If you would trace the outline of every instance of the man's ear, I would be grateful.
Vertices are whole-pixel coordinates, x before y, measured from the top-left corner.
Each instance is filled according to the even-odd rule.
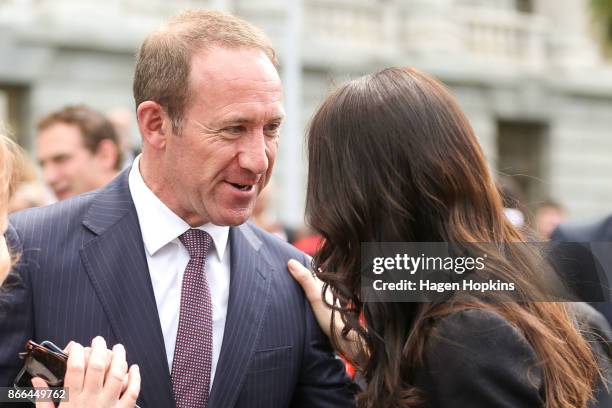
[[[137,117],[139,129],[143,139],[143,144],[147,144],[156,149],[165,149],[166,141],[170,135],[171,129],[171,122],[165,111],[158,103],[151,101],[145,101],[140,104],[137,109]]]

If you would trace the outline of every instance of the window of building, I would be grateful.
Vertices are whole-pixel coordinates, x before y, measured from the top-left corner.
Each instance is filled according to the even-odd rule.
[[[524,13],[533,13],[534,11],[534,5],[533,0],[516,0],[516,7],[517,11]]]
[[[531,209],[540,201],[546,198],[549,191],[548,183],[544,180],[546,173],[545,146],[547,130],[546,124],[537,122],[503,121],[499,121],[497,128],[497,166],[500,173],[510,176],[517,185],[525,199],[525,205]]]

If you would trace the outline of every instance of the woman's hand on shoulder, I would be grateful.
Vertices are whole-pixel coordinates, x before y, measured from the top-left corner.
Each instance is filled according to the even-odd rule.
[[[291,259],[288,263],[288,268],[292,276],[301,286],[313,310],[313,312],[322,331],[330,338],[331,327],[332,309],[324,302],[322,292],[323,286],[323,282],[316,277],[312,272],[297,260]],[[329,294],[328,301],[331,302],[331,294]]]

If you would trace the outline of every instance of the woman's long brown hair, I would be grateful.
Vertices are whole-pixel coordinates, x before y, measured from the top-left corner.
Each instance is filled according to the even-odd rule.
[[[528,301],[537,297],[539,274],[537,256],[519,245],[507,245],[503,256],[491,251],[488,266],[493,264],[491,276],[516,282],[524,302],[459,301],[436,303],[364,303],[361,298],[360,249],[363,242],[419,242],[520,243],[525,239],[505,218],[501,199],[487,166],[483,153],[467,120],[450,94],[437,80],[414,69],[390,68],[347,83],[330,95],[313,118],[308,135],[309,168],[306,213],[309,224],[324,237],[324,244],[313,260],[315,270],[342,306],[337,309],[346,325],[341,335],[332,330],[332,341],[340,350],[345,343],[340,339],[353,330],[362,340],[344,354],[365,376],[367,387],[359,397],[360,407],[414,407],[423,403],[422,393],[410,382],[415,369],[423,365],[426,342],[435,321],[452,313],[471,308],[487,308],[499,314],[522,333],[536,351],[544,381],[546,408],[586,407],[591,398],[598,371],[592,351],[576,327],[565,306],[561,303]]]

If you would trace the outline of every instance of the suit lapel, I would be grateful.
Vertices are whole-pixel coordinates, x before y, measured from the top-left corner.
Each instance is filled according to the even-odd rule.
[[[100,192],[83,220],[83,225],[94,233],[95,237],[84,245],[80,252],[83,263],[106,313],[118,341],[126,347],[128,362],[138,364],[142,375],[141,396],[142,406],[174,406],[171,382],[165,351],[163,337],[147,263],[137,215],[129,190],[128,181],[129,169],[122,173],[110,184]]]
[[[231,261],[231,276],[227,315],[222,346],[209,402],[209,408],[233,408],[246,375],[246,368],[254,352],[269,299],[269,292],[271,277],[270,271],[271,267],[262,254],[260,250],[262,244],[248,225],[244,224],[239,227],[234,227],[230,229]]]

